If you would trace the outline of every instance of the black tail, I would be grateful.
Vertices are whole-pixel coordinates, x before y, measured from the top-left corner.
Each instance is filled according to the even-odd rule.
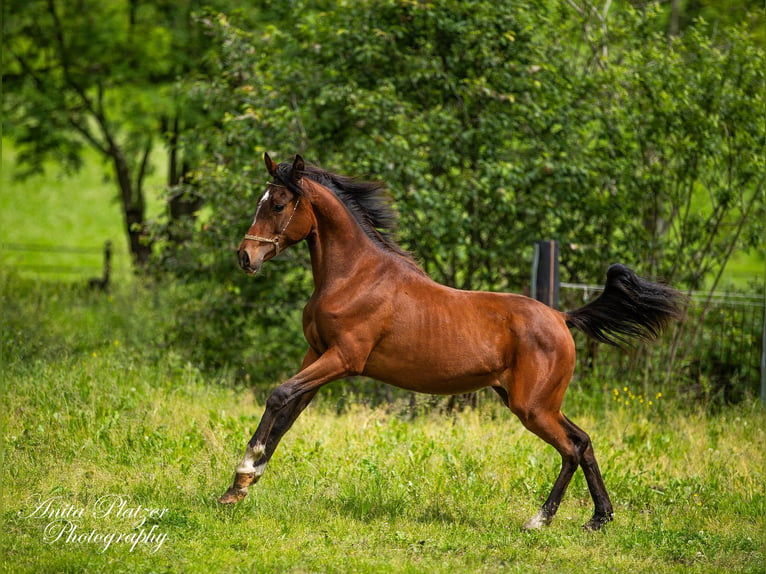
[[[686,300],[684,295],[672,288],[642,279],[622,263],[609,266],[605,289],[597,299],[576,310],[565,313],[567,324],[580,330],[598,341],[620,347],[629,343],[628,339],[634,337],[645,340],[655,340],[671,320],[681,316],[683,304]]]

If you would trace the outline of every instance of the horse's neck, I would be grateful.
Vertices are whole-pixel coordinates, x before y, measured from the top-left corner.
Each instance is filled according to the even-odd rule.
[[[382,255],[381,251],[366,234],[345,206],[330,190],[314,190],[311,200],[317,227],[315,236],[309,244],[315,287],[320,289],[327,283],[338,277],[347,277],[353,274],[358,266],[371,264],[378,255]]]

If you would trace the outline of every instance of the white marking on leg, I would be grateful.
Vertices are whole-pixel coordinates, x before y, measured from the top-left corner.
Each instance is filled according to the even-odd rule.
[[[265,445],[257,443],[253,446],[247,446],[243,459],[235,472],[245,474],[250,473],[254,473],[258,476],[260,476],[265,468],[266,463],[263,463],[256,466],[255,463],[262,457],[265,452]]]
[[[255,478],[259,478],[264,472],[267,465],[265,462],[261,464],[254,467],[253,472],[255,476]]]
[[[529,530],[536,530],[540,529],[544,526],[547,526],[552,521],[552,517],[549,517],[542,509],[537,512],[537,514],[527,521],[524,525],[524,529]]]

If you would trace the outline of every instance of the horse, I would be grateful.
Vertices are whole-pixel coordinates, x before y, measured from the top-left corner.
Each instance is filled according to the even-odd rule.
[[[580,330],[600,342],[621,346],[631,338],[654,340],[671,320],[680,316],[683,296],[671,287],[641,279],[625,265],[615,264],[608,268],[605,288],[598,298],[573,311],[561,312],[523,295],[459,290],[434,282],[408,253],[398,246],[393,235],[395,216],[383,184],[331,173],[309,164],[298,154],[293,162],[276,163],[264,153],[265,164],[271,179],[258,202],[254,220],[238,248],[238,265],[248,274],[255,275],[264,263],[296,243],[308,243],[315,289],[303,311],[303,329],[308,348],[298,373],[272,389],[262,417],[235,472],[232,486],[218,499],[224,505],[244,500],[249,488],[260,479],[279,442],[322,386],[344,377],[360,375],[415,392],[444,395],[464,394],[490,386],[527,429],[557,449],[563,463],[548,498],[523,528],[538,529],[551,523],[574,473],[581,466],[593,501],[594,514],[582,528],[595,531],[613,519],[613,507],[598,465],[590,436],[561,413],[563,398],[575,367],[575,346],[569,326]]]

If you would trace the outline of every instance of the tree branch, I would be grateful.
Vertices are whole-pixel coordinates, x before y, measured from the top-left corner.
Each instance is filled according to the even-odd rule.
[[[109,155],[109,151],[107,147],[93,135],[86,125],[82,124],[73,118],[71,113],[69,113],[67,118],[70,125],[79,133],[95,148],[104,155]]]
[[[54,33],[61,57],[61,61],[62,69],[66,83],[77,95],[80,99],[88,112],[92,114],[99,124],[103,133],[106,129],[106,119],[103,112],[103,106],[102,102],[103,94],[103,87],[99,81],[97,84],[99,94],[98,99],[99,105],[96,107],[81,85],[73,79],[70,68],[69,53],[64,37],[63,27],[56,11],[55,0],[48,0],[48,9],[54,24]],[[108,140],[112,138],[104,138]]]
[[[144,148],[141,160],[135,182],[138,198],[143,210],[143,182],[148,165],[148,160],[153,147],[151,138],[149,138]]]

